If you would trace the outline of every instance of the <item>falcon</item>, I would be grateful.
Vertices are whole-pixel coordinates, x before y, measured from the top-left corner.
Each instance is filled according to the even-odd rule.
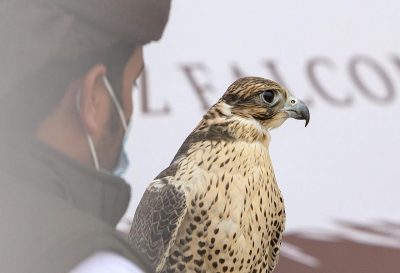
[[[270,138],[269,130],[280,126],[287,118],[304,119],[307,127],[310,116],[307,106],[277,83],[260,77],[245,77],[234,82],[215,105],[211,107],[197,126],[181,146],[169,167],[162,171],[147,188],[136,210],[129,237],[134,246],[157,273],[188,272],[204,273],[209,272],[272,272],[276,265],[285,224],[285,212],[283,199],[276,181],[268,149]]]

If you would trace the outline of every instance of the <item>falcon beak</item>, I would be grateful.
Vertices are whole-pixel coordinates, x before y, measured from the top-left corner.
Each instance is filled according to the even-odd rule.
[[[307,126],[309,122],[310,118],[310,114],[308,108],[304,102],[293,97],[289,97],[283,109],[283,111],[287,113],[289,117],[300,120],[305,120],[305,126]]]

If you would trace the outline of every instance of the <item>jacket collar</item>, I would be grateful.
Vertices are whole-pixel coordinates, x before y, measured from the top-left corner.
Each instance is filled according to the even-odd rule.
[[[130,186],[121,178],[94,169],[83,165],[68,157],[38,140],[22,137],[18,140],[6,141],[2,140],[0,146],[0,171],[12,176],[22,183],[29,183],[34,185],[44,191],[57,195],[80,210],[99,218],[108,223],[115,226],[126,211],[130,197]]]

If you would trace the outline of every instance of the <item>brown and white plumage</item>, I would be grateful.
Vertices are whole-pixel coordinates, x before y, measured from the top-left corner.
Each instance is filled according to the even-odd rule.
[[[246,77],[238,80],[231,85],[221,99],[208,111],[199,124],[186,140],[168,168],[159,174],[147,189],[136,211],[130,235],[130,240],[156,272],[272,272],[276,264],[285,222],[285,213],[283,200],[275,178],[268,150],[270,129],[280,126],[288,117],[309,120],[309,112],[304,103],[294,97],[284,88],[272,81],[256,77]]]

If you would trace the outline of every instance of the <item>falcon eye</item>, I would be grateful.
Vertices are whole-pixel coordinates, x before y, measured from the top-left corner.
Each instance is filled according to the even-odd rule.
[[[261,93],[261,97],[263,101],[269,104],[271,104],[274,100],[275,95],[273,91],[266,90],[268,91],[264,91]]]

